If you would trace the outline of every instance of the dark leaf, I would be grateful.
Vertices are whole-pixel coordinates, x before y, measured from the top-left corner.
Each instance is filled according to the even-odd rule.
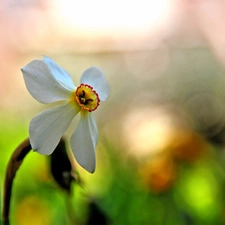
[[[91,202],[89,205],[89,215],[88,220],[86,225],[108,225],[109,223],[108,224],[108,219],[104,212],[103,212],[95,202]]]
[[[56,148],[50,157],[51,159],[50,165],[51,169],[51,173],[53,177],[59,186],[65,190],[69,193],[70,193],[71,189],[71,184],[74,179],[72,172],[73,169],[66,150],[66,145],[64,140],[62,138],[61,140]]]

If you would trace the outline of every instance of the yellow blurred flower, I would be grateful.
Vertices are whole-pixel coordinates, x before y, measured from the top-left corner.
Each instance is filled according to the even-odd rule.
[[[19,225],[42,225],[40,224],[47,225],[52,224],[52,216],[50,212],[49,208],[45,202],[39,198],[34,196],[33,196],[23,199],[22,201],[19,205],[16,211],[16,224]]]

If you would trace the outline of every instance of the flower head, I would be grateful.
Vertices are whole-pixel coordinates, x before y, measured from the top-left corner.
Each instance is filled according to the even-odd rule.
[[[97,144],[98,136],[97,127],[92,112],[97,109],[101,101],[105,101],[109,95],[109,86],[102,70],[96,67],[91,67],[84,71],[79,82],[81,83],[77,88],[74,84],[69,74],[55,63],[52,59],[44,56],[43,60],[34,60],[21,69],[22,71],[26,86],[31,95],[38,101],[45,104],[56,102],[59,104],[55,106],[43,111],[34,117],[30,122],[29,131],[31,145],[34,150],[42,154],[47,155],[51,154],[58,144],[61,138],[69,126],[74,117],[80,112],[80,120],[76,129],[72,135],[70,140],[70,144],[74,155],[77,161],[83,168],[92,173],[95,171],[95,166],[96,162],[95,155],[95,148]]]

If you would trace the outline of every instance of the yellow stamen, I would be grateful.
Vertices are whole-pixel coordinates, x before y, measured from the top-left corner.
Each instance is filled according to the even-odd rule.
[[[75,94],[75,98],[72,98],[77,101],[77,102],[80,106],[82,110],[86,110],[90,112],[96,110],[100,103],[100,101],[99,97],[96,91],[89,85],[85,84],[81,84],[76,90]]]

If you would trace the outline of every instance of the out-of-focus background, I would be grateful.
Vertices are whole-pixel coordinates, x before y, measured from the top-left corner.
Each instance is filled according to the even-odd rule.
[[[56,185],[50,172],[48,157],[29,152],[17,174],[13,188],[10,219],[12,225],[60,225],[64,224],[99,225],[220,225],[225,224],[225,157],[224,153],[225,139],[225,6],[224,0],[121,0],[108,1],[100,0],[91,1],[85,0],[0,0],[0,6],[0,178],[1,194],[6,165],[13,151],[28,135],[29,122],[34,115],[48,107],[39,103],[31,97],[26,89],[20,69],[33,59],[40,59],[44,55],[51,57],[54,61],[68,71],[77,86],[81,74],[88,67],[94,65],[103,68],[111,87],[111,97],[94,112],[100,135],[97,150],[97,171],[90,175],[74,162],[83,184],[73,183],[70,197]],[[77,124],[77,117],[66,135],[67,139]]]

